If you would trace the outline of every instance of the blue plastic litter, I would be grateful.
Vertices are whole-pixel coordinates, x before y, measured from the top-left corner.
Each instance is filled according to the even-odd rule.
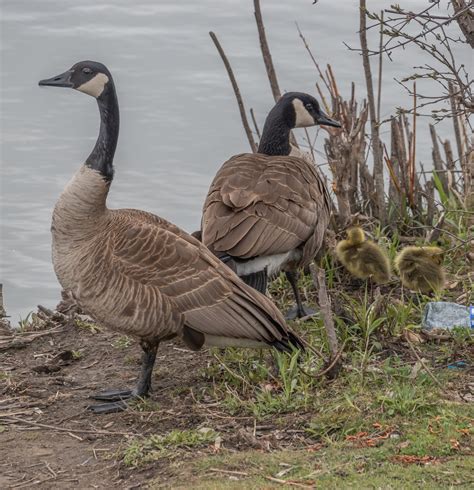
[[[468,367],[468,365],[466,362],[462,361],[457,361],[453,363],[448,365],[448,369],[464,369]]]
[[[456,327],[473,328],[474,332],[473,319],[472,318],[474,307],[469,307],[450,302],[431,302],[426,305],[424,312],[422,323],[422,327],[429,330],[434,328],[449,329]]]

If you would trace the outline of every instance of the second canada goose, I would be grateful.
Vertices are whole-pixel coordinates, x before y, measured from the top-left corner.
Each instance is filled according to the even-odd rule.
[[[400,251],[395,259],[395,269],[399,272],[401,281],[404,286],[412,290],[428,293],[442,289],[445,282],[445,274],[442,266],[443,258],[443,251],[441,248],[432,246],[407,246]]]
[[[92,96],[97,100],[101,122],[97,141],[90,155],[63,191],[54,209],[52,223],[53,266],[63,289],[71,291],[80,308],[103,326],[137,338],[144,352],[140,377],[135,390],[116,390],[100,393],[93,398],[109,402],[91,407],[96,412],[105,413],[123,410],[126,406],[124,399],[146,396],[150,389],[152,372],[159,342],[178,336],[194,351],[206,346],[274,347],[280,350],[289,350],[291,345],[302,349],[301,341],[288,329],[281,314],[271,301],[248,286],[198,241],[171,223],[153,214],[133,209],[109,209],[105,204],[114,173],[113,162],[119,131],[119,108],[113,80],[110,72],[103,64],[91,61],[82,61],[58,76],[38,82],[41,86],[69,87]]]
[[[330,217],[330,198],[324,180],[314,165],[301,157],[301,153],[290,144],[290,129],[318,125],[340,127],[339,123],[323,113],[314,97],[304,93],[290,92],[281,97],[267,116],[257,154],[246,153],[234,156],[222,165],[211,185],[203,208],[202,227],[202,240],[205,245],[232,268],[244,281],[260,291],[265,293],[268,280],[281,271],[285,271],[295,293],[296,307],[290,311],[286,318],[302,317],[311,312],[302,304],[297,284],[297,268],[310,264],[321,245]]]
[[[387,282],[390,278],[390,263],[386,254],[379,245],[367,239],[363,230],[359,227],[352,227],[347,232],[347,238],[339,242],[336,247],[336,254],[338,259],[351,274],[357,278],[362,279],[372,278],[378,283],[382,283]]]

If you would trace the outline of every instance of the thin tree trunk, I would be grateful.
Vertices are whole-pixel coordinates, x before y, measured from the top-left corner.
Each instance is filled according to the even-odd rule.
[[[386,222],[386,214],[384,194],[383,165],[383,158],[382,147],[379,135],[379,128],[377,118],[374,91],[368,49],[366,26],[366,0],[360,0],[360,33],[359,31],[361,45],[364,71],[366,81],[369,110],[371,129],[372,144],[374,163],[374,177],[378,217],[383,227]]]
[[[266,37],[265,29],[259,0],[254,0],[254,12],[259,36],[261,51],[274,100],[277,102],[281,96],[281,92],[279,86],[270,50]],[[290,142],[293,146],[298,147],[298,144],[294,135],[290,132]]]
[[[473,11],[474,3],[472,0],[468,0],[470,4],[466,4],[466,0],[452,0],[451,3],[456,14],[461,11],[465,10],[464,13],[456,17],[456,20],[460,28],[463,33],[466,40],[474,50],[474,15]],[[470,11],[468,7],[472,8]]]

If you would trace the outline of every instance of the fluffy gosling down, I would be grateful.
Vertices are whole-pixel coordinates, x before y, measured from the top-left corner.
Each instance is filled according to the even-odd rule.
[[[378,283],[382,283],[387,282],[390,278],[390,263],[386,254],[381,247],[372,241],[366,239],[364,231],[359,227],[352,227],[347,232],[347,239],[340,241],[336,247],[336,254],[338,259],[351,274],[357,278],[362,279],[372,278]]]
[[[443,257],[443,253],[442,249],[438,247],[426,246],[421,247],[415,246],[409,246],[401,250],[395,259],[395,267],[399,274],[403,286],[409,289],[426,293],[437,291],[443,288],[445,280],[445,274],[442,265]]]

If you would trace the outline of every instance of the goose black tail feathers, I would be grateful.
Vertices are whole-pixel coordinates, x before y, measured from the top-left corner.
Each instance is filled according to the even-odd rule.
[[[292,353],[295,349],[304,352],[305,348],[303,343],[296,334],[290,331],[288,333],[288,339],[282,339],[277,341],[273,341],[270,345],[276,349],[281,352]]]
[[[247,275],[239,276],[249,286],[263,294],[265,294],[267,289],[267,272],[265,268],[264,270],[253,273]]]

